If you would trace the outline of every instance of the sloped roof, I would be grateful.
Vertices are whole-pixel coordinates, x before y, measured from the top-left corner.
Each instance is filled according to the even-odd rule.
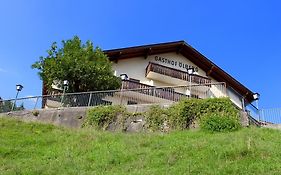
[[[176,52],[181,54],[191,61],[196,65],[206,72],[207,74],[215,79],[220,82],[224,82],[231,87],[240,94],[246,98],[247,102],[252,102],[254,93],[234,78],[222,69],[207,58],[191,46],[184,41],[174,41],[176,42],[171,42],[155,44],[124,48],[108,50],[105,50],[104,53],[108,56],[111,61],[116,61],[116,62],[120,59],[126,59],[143,56],[145,59],[150,55],[165,53],[172,52]]]

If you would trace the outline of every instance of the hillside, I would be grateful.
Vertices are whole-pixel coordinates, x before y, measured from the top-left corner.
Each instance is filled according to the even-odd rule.
[[[73,130],[65,128],[61,128],[50,125],[31,123],[26,123],[19,121],[0,117],[0,170],[1,174],[281,174],[281,132],[277,130],[264,129],[258,128],[245,128],[239,131],[230,133],[220,133],[214,134],[201,131],[178,131],[167,134],[157,133],[140,133],[136,134],[114,133],[82,129]]]

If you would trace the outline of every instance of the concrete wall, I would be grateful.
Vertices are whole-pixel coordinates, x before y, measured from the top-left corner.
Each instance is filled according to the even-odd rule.
[[[86,116],[86,112],[88,108],[88,107],[73,107],[71,108],[47,109],[34,110],[32,111],[27,110],[21,111],[17,111],[5,113],[0,114],[0,115],[18,119],[25,121],[33,121],[43,123],[55,124],[54,125],[67,127],[74,128],[80,128],[82,125]],[[147,111],[150,108],[151,104],[149,105],[132,105],[126,106],[128,112],[135,113],[139,113]],[[164,107],[168,107],[170,105],[166,104],[161,105]],[[38,115],[34,114],[38,113]]]
[[[2,113],[3,115],[0,114],[0,116],[19,119],[25,121],[33,121],[43,123],[53,124],[58,126],[62,126],[72,128],[81,128],[82,125],[86,117],[86,112],[88,108],[86,107],[75,107],[71,108],[51,109],[36,110],[32,111],[24,110],[26,111],[17,111],[6,113]],[[130,105],[126,107],[128,112],[132,113],[139,114],[138,116],[134,116],[127,119],[125,123],[127,132],[136,132],[145,130],[144,126],[145,122],[145,117],[138,113],[145,112],[150,109],[151,105]],[[246,112],[240,112],[241,123],[243,127],[247,127],[249,124],[249,117]],[[120,127],[118,128],[117,124],[113,122],[107,130],[114,131],[120,130]],[[199,122],[195,121],[191,124],[190,129],[199,127],[198,123]],[[172,104],[165,104],[161,107],[167,108]]]

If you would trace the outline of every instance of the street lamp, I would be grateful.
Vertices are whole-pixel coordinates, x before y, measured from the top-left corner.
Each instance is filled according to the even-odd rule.
[[[63,83],[63,95],[61,99],[61,105],[62,105],[64,98],[65,92],[68,87],[69,83],[68,80],[64,80]]]
[[[120,74],[120,77],[122,81],[121,90],[121,94],[120,105],[122,105],[123,95],[123,91],[124,85],[123,81],[126,80],[128,80],[128,75],[126,74]]]
[[[187,67],[187,72],[189,76],[189,85],[190,95],[190,99],[191,97],[191,86],[192,84],[191,79],[191,75],[193,75],[195,71],[193,67],[189,67],[188,69]]]
[[[260,97],[260,94],[258,93],[254,93],[253,96],[253,98],[256,102],[256,107],[258,111],[259,120],[260,122],[260,114],[259,110],[258,101]]]
[[[16,87],[17,92],[16,95],[14,103],[13,103],[11,111],[13,111],[16,104],[17,98],[19,93],[23,88],[24,87],[20,84],[17,84]]]

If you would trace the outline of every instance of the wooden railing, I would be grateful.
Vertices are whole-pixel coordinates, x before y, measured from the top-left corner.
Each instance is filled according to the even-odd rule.
[[[164,75],[179,79],[186,81],[190,81],[190,77],[192,83],[201,84],[207,84],[211,83],[211,79],[198,75],[192,74],[194,75],[190,75],[186,72],[179,70],[175,69],[160,65],[155,63],[149,62],[148,66],[146,68],[146,76],[150,71]]]

